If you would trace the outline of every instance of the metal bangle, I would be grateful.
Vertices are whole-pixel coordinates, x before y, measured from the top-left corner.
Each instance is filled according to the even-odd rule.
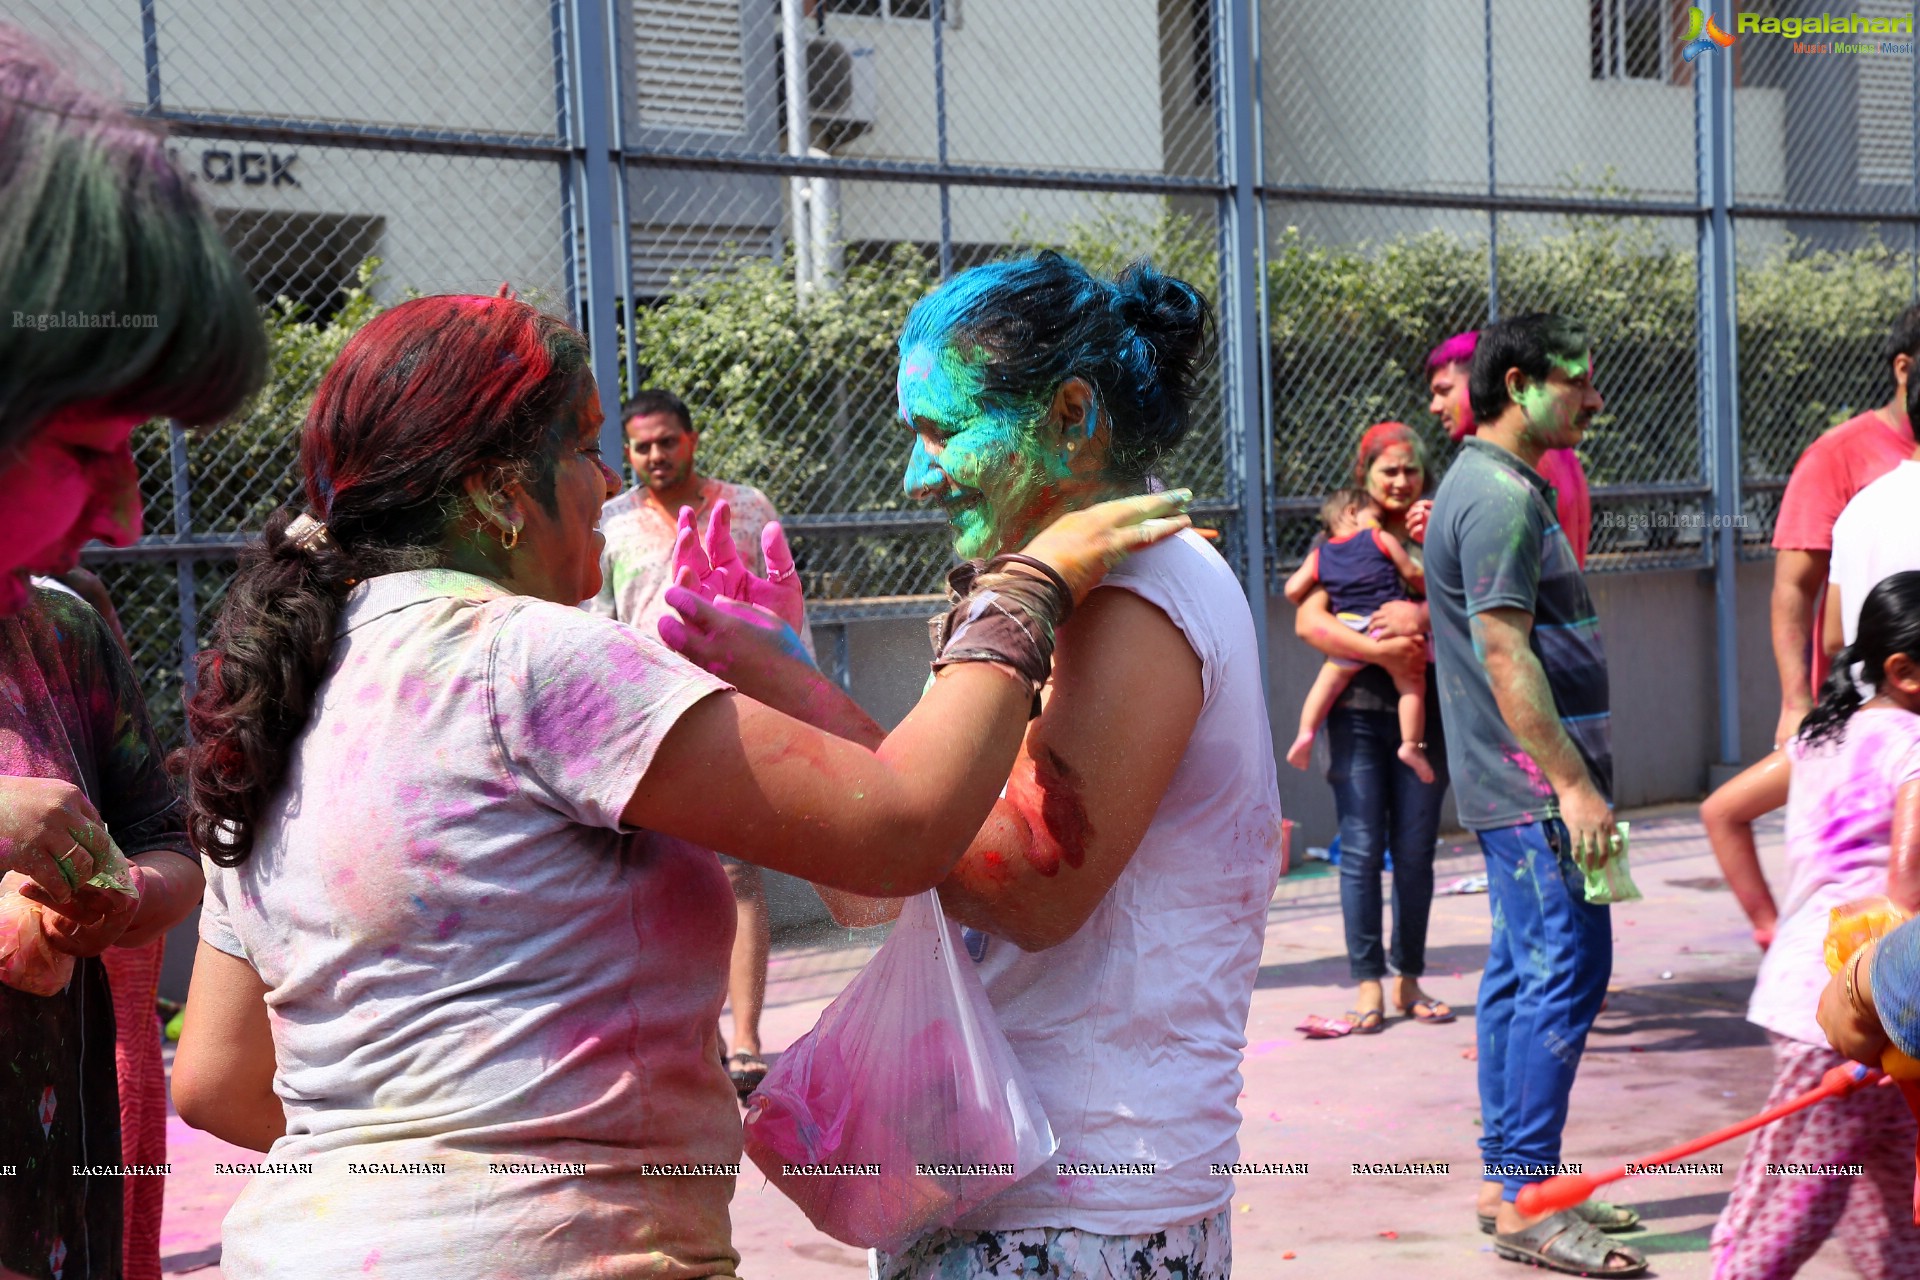
[[[1868,949],[1864,946],[1855,952],[1844,972],[1843,986],[1850,1007],[1857,1012],[1864,1013],[1869,1012],[1859,1004],[1856,982],[1858,965]]]

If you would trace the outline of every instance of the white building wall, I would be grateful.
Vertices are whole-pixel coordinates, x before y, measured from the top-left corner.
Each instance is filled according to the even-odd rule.
[[[1161,172],[1164,153],[1158,0],[1101,0],[1099,23],[1089,23],[1086,0],[962,0],[959,23],[945,32],[949,159],[954,163],[1086,171]],[[860,18],[829,14],[826,34],[875,49],[879,93],[875,127],[835,152],[850,157],[932,161],[938,156],[931,33],[928,21]],[[1043,239],[1092,216],[1101,198],[1077,193],[977,188],[956,192],[952,206],[955,241],[993,244],[1021,234]],[[929,186],[843,182],[841,231],[845,240],[937,240],[939,233],[937,198]]]

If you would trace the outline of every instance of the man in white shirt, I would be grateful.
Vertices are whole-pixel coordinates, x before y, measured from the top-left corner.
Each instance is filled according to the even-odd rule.
[[[1864,487],[1850,500],[1834,524],[1822,641],[1829,657],[1856,638],[1860,610],[1869,592],[1884,578],[1898,572],[1920,569],[1920,521],[1913,517],[1920,508],[1920,450],[1881,477]]]

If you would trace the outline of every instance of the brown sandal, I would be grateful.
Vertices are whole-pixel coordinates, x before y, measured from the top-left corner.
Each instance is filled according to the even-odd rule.
[[[1644,1275],[1649,1265],[1642,1254],[1600,1232],[1571,1210],[1563,1210],[1515,1233],[1495,1233],[1494,1250],[1501,1259],[1537,1265],[1560,1273],[1583,1276],[1632,1277]],[[1624,1266],[1610,1267],[1607,1262],[1616,1255],[1626,1260]]]

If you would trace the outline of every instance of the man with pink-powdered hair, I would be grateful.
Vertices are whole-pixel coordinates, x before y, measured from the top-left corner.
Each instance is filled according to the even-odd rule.
[[[1468,377],[1479,333],[1470,329],[1449,338],[1429,352],[1427,363],[1431,399],[1430,411],[1441,419],[1452,441],[1456,444],[1477,432],[1468,394]],[[1570,449],[1550,449],[1540,458],[1539,473],[1555,491],[1557,515],[1581,568],[1585,567],[1592,524],[1590,493],[1584,469],[1576,453]]]

